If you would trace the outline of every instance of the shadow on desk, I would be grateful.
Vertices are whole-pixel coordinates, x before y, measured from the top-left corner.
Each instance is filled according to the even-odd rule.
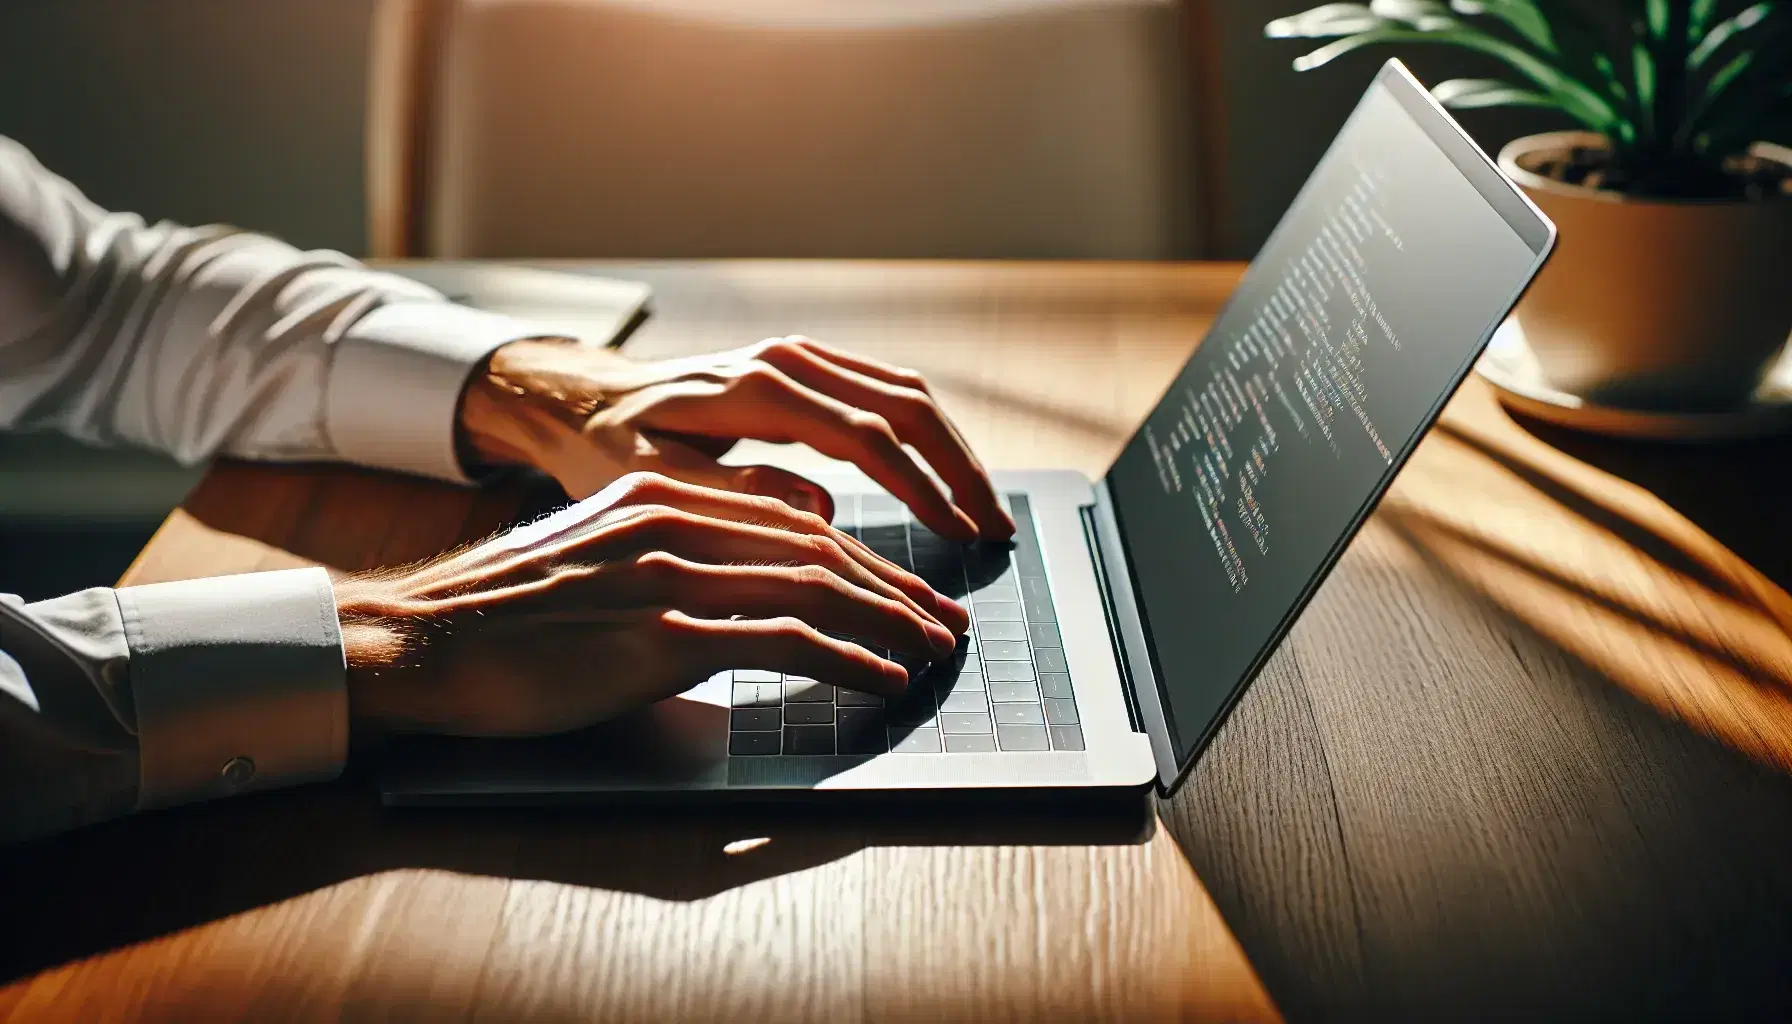
[[[1782,563],[1788,543],[1771,544],[1772,515],[1750,524],[1729,503],[1773,509],[1781,484],[1751,485],[1741,464],[1727,463],[1728,485],[1713,471],[1638,475],[1639,488],[1619,485],[1586,463],[1623,464],[1623,448],[1589,444],[1571,460],[1518,433],[1447,421],[1440,425],[1233,716],[1163,818],[1288,1020],[1595,1020],[1784,1019],[1792,998],[1792,622],[1785,589],[1739,551],[1755,542],[1767,567]]]
[[[799,872],[877,847],[1118,845],[1148,842],[1156,822],[1143,798],[1055,809],[1006,809],[989,803],[936,809],[920,803],[884,806],[829,804],[663,806],[532,809],[387,809],[379,807],[369,778],[349,778],[337,783],[159,812],[98,826],[0,853],[0,977],[10,981],[45,968],[221,919],[350,880],[392,871],[422,869],[628,892],[668,901],[696,901],[772,877]]]

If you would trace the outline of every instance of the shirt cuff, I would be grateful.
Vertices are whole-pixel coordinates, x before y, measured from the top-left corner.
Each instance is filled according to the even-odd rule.
[[[329,575],[319,567],[128,587],[116,591],[130,654],[129,669],[139,745],[139,809],[196,801],[238,792],[333,778],[339,774],[347,756],[348,712],[345,659]]]
[[[336,344],[325,397],[325,426],[333,447],[342,458],[355,463],[462,483],[470,483],[456,451],[457,417],[461,396],[472,373],[495,349],[508,342],[553,334],[514,318],[444,302],[398,301],[379,306],[358,320]]]

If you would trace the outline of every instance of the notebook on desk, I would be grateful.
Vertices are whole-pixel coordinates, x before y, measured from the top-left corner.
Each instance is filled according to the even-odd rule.
[[[453,301],[479,309],[522,318],[593,345],[618,348],[649,315],[650,287],[642,282],[617,279],[573,270],[552,270],[476,261],[432,261],[393,266],[392,271],[442,292]]]

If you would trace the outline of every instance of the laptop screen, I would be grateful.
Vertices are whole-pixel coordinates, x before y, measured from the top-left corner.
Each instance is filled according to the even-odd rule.
[[[1252,266],[1218,322],[1116,462],[1108,481],[1179,769],[1186,768],[1366,514],[1534,272],[1548,243],[1548,227],[1404,76],[1385,72],[1372,86]]]

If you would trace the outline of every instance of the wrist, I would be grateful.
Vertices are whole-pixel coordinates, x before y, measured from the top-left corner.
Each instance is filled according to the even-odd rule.
[[[415,623],[401,611],[385,583],[374,575],[351,576],[335,584],[338,621],[343,643],[352,733],[357,743],[380,737],[401,719],[394,698],[399,689],[397,676],[410,666],[417,647]]]
[[[565,358],[570,339],[521,339],[499,347],[468,385],[460,406],[459,425],[463,444],[471,462],[488,467],[525,466],[546,469],[560,450],[576,437],[596,403],[565,386],[565,374],[554,370]]]

